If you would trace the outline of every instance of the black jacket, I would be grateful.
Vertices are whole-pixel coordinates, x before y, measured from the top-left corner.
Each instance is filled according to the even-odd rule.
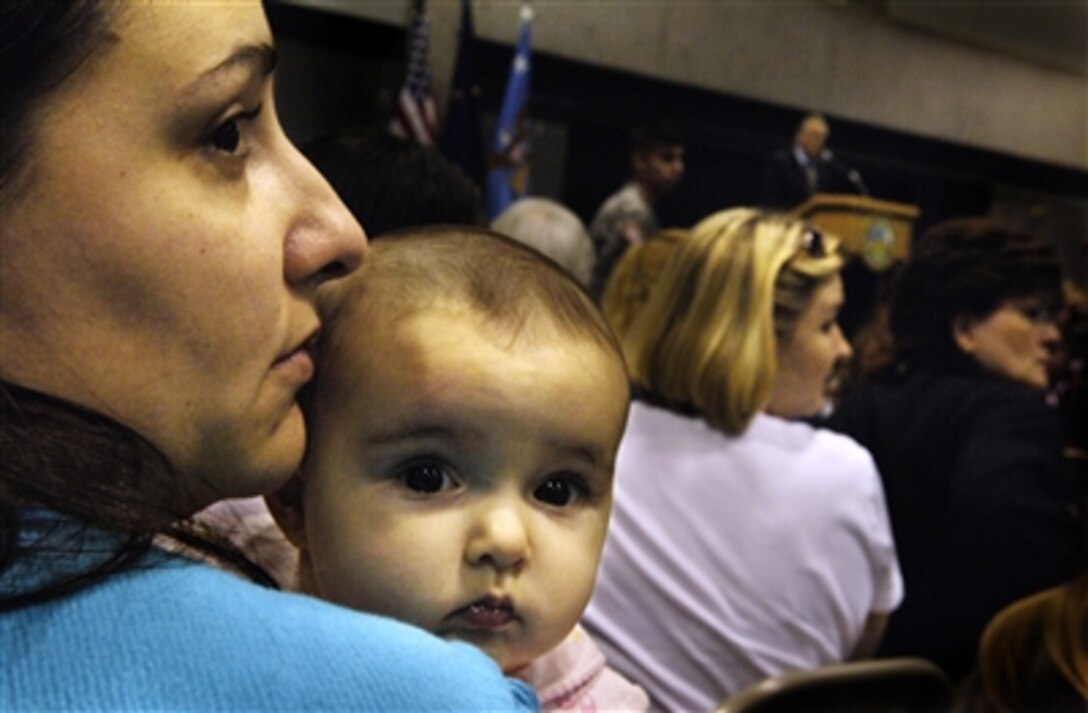
[[[809,188],[805,170],[798,162],[792,149],[785,149],[774,154],[766,165],[762,179],[762,195],[761,204],[766,207],[787,210],[793,209],[809,198],[813,193]],[[857,193],[857,187],[849,180],[845,168],[832,162],[816,159],[815,164],[817,175],[816,193]]]
[[[1004,606],[1028,594],[1073,579],[1084,565],[1084,531],[1076,512],[1074,482],[1063,466],[1061,425],[1056,410],[1046,405],[1042,393],[985,371],[966,357],[943,359],[914,358],[898,364],[845,399],[826,425],[853,437],[872,452],[881,473],[905,583],[905,601],[892,616],[879,655],[919,655],[936,661],[955,681],[974,667],[979,637],[986,623]]]

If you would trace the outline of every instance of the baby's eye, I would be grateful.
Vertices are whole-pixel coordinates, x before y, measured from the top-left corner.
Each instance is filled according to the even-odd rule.
[[[587,490],[580,480],[570,476],[554,476],[541,483],[533,492],[534,497],[538,500],[552,506],[563,507],[570,505],[577,500],[582,499],[587,495]]]
[[[420,493],[436,493],[456,487],[456,483],[450,475],[439,465],[432,463],[423,463],[409,466],[400,471],[399,476],[401,480],[408,489]]]

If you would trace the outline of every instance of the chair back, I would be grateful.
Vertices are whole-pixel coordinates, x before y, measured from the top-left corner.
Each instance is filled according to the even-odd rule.
[[[784,674],[764,680],[730,697],[718,708],[717,713],[817,713],[825,711],[839,713],[947,713],[951,706],[952,690],[949,680],[935,664],[924,659],[904,657],[861,661]]]

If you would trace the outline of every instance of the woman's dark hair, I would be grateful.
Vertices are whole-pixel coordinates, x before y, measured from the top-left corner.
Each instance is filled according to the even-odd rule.
[[[9,384],[0,384],[0,572],[5,570],[27,554],[66,553],[78,539],[69,527],[57,526],[33,536],[23,531],[23,519],[30,508],[48,508],[88,523],[128,532],[126,540],[86,558],[95,561],[79,571],[68,572],[27,592],[19,582],[10,582],[0,593],[0,610],[63,594],[104,573],[123,567],[148,549],[153,533],[177,519],[168,513],[146,514],[135,497],[144,482],[163,482],[163,478],[148,478],[149,470],[168,471],[164,460],[151,446],[131,432],[107,418],[52,397]]]
[[[94,582],[108,574],[134,566],[160,533],[235,566],[256,579],[271,581],[212,536],[181,519],[185,514],[148,505],[172,502],[169,493],[154,495],[152,488],[170,488],[176,482],[164,457],[140,436],[108,418],[62,400],[0,380],[0,611],[47,601]],[[3,0],[0,4],[0,158],[0,207],[12,200],[31,177],[35,114],[41,103],[108,42],[109,30],[121,5],[94,0]],[[89,545],[92,539],[83,536],[92,526],[117,534],[104,545]],[[42,510],[52,513],[43,527],[27,526]]]
[[[1047,308],[1056,310],[1061,301],[1060,268],[1052,246],[1044,240],[991,219],[968,218],[948,221],[931,229],[916,242],[910,259],[893,284],[888,318],[897,354],[919,351],[954,355],[956,348],[952,334],[953,323],[960,317],[985,318],[1010,299],[1037,297],[1043,299]]]
[[[480,190],[464,172],[436,149],[393,136],[386,130],[373,130],[324,136],[307,145],[304,152],[337,192],[344,203],[372,238],[397,229],[436,224],[483,225],[483,211]]]
[[[236,569],[262,584],[272,584],[271,577],[228,544],[227,539],[184,519],[187,513],[149,504],[173,502],[172,488],[178,481],[165,457],[143,438],[109,418],[60,399],[0,381],[0,576],[26,558],[35,558],[40,567],[29,566],[35,581],[32,587],[18,577],[0,577],[0,612],[52,599],[92,583],[109,574],[135,566],[160,534]],[[26,528],[26,520],[42,509],[52,512],[48,527]],[[86,538],[83,534],[89,526],[116,533],[116,538]],[[60,558],[61,567],[44,564],[52,557]],[[79,557],[79,566],[72,566],[72,557]]]
[[[5,0],[0,5],[0,128],[0,201],[12,192],[26,166],[26,158],[32,144],[34,112],[41,100],[61,85],[104,44],[118,5],[97,0]]]

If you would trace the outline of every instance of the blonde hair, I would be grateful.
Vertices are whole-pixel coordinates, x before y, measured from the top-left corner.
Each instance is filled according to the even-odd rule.
[[[689,235],[689,229],[669,228],[658,232],[644,242],[634,244],[628,247],[610,275],[601,299],[601,309],[613,330],[619,336],[625,334],[640,309],[646,302],[653,287],[672,254],[677,243]]]
[[[818,287],[840,270],[843,261],[837,253],[838,241],[810,230],[803,222],[783,215],[765,213],[748,207],[717,212],[695,225],[689,237],[677,244],[647,302],[621,340],[634,381],[652,398],[679,410],[695,410],[714,427],[732,435],[743,433],[756,413],[767,405],[777,374],[776,341],[789,337]]]

